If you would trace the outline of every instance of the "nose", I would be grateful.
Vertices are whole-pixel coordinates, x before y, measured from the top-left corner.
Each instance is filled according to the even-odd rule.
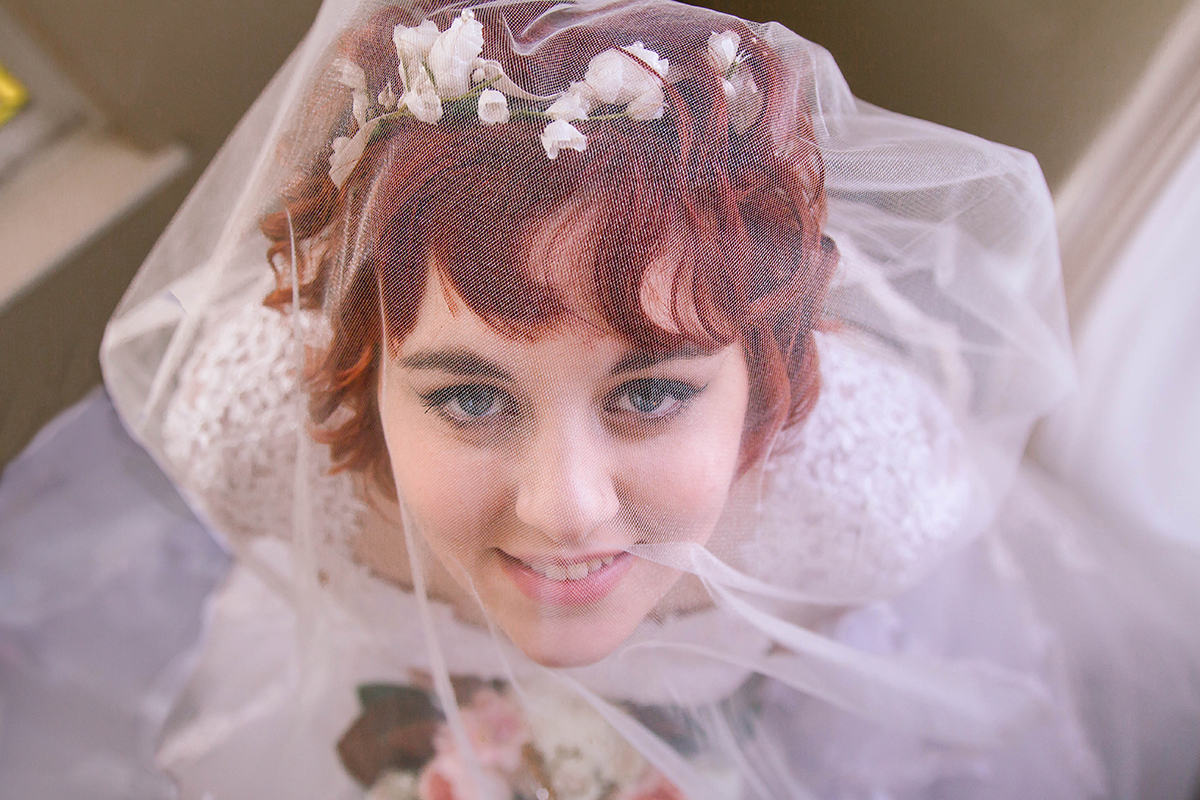
[[[607,454],[596,433],[589,430],[586,424],[559,424],[547,424],[532,440],[524,457],[514,511],[523,523],[539,530],[556,541],[566,544],[583,542],[602,524],[617,515],[619,501],[613,483]]]

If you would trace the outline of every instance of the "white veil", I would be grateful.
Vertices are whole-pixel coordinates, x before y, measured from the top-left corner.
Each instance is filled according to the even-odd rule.
[[[971,546],[993,522],[1012,484],[1030,426],[1072,387],[1053,215],[1039,167],[1030,155],[856,101],[828,53],[785,29],[669,2],[409,5],[326,0],[311,31],[237,128],[140,271],[108,328],[102,355],[107,386],[127,425],[234,551],[240,565],[219,597],[198,672],[169,725],[159,758],[190,795],[473,797],[748,797],[865,796],[986,770],[990,755],[1048,747],[1077,788],[1097,780],[1067,693],[1045,658],[958,644],[936,651],[883,645],[891,600],[932,585],[910,608],[954,590],[945,565],[999,575]],[[490,592],[489,576],[448,549],[439,514],[491,495],[496,471],[423,503],[417,478],[449,470],[446,453],[407,450],[403,393],[388,375],[428,368],[407,349],[440,288],[519,354],[554,345],[564,315],[554,300],[582,296],[605,313],[609,340],[667,352],[742,347],[750,393],[735,466],[704,525],[668,496],[652,509],[668,522],[636,522],[651,511],[617,491],[614,518],[639,531],[585,564],[551,551],[524,561],[489,540],[538,597],[523,617]],[[646,600],[612,577],[615,609],[646,602],[627,635],[601,645],[601,601],[562,600],[558,587],[604,580],[615,567],[685,577]],[[801,742],[856,740],[876,762],[838,777]],[[639,474],[628,440],[649,437],[649,421],[632,434],[605,438],[606,477]],[[1011,622],[1033,654],[1038,634],[1018,601],[999,597],[985,612],[997,630]],[[520,424],[537,414],[488,384],[486,394],[440,394],[437,408],[482,397]],[[674,254],[663,290],[669,320],[646,312],[660,253]],[[546,238],[578,244],[579,260],[533,257]],[[638,402],[671,395],[643,366]],[[671,447],[640,445],[635,458],[671,464]],[[565,382],[604,349],[561,362]],[[560,408],[531,389],[529,409]]]

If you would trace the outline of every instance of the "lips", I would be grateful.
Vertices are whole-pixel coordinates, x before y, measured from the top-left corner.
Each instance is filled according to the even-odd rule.
[[[553,605],[583,605],[597,602],[612,591],[633,563],[634,557],[626,552],[609,552],[576,559],[521,558],[502,552],[505,571],[523,593],[538,603]]]

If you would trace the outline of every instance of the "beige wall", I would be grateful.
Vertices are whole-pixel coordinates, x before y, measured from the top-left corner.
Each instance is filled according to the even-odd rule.
[[[1041,161],[1052,186],[1059,185],[1080,153],[1128,91],[1184,0],[809,0],[805,3],[762,0],[713,0],[708,4],[760,21],[775,19],[833,51],[855,93],[872,102],[1034,151]],[[41,36],[67,69],[133,138],[148,146],[181,139],[205,162],[314,17],[319,0],[0,0]]]
[[[316,13],[320,0],[0,0],[43,44],[87,94],[106,111],[121,130],[146,147],[155,147],[170,141],[182,141],[205,163],[304,33]]]
[[[1062,184],[1073,165],[1131,89],[1173,20],[1180,15],[1186,0],[813,0],[785,3],[762,0],[720,0],[753,19],[778,19],[800,34],[827,47],[837,59],[854,93],[871,102],[1032,151],[1040,160],[1052,189]]]
[[[71,260],[55,278],[44,281],[0,313],[0,465],[6,462],[48,418],[100,380],[95,354],[105,320],[140,261],[192,181],[311,22],[320,0],[0,0],[112,120],[117,131],[147,148],[178,140],[192,151],[195,166],[177,182]],[[813,0],[801,4],[754,0],[713,0],[713,6],[756,20],[776,19],[834,52],[854,92],[874,103],[957,127],[1030,150],[1040,158],[1053,188],[1061,183],[1076,160],[1129,90],[1184,0]]]

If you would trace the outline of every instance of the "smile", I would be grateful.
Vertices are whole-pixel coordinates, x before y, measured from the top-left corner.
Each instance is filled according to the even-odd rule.
[[[541,564],[521,561],[527,568],[548,579],[556,582],[571,581],[580,581],[597,572],[612,565],[618,554],[613,554],[607,556],[566,564],[551,562]]]
[[[585,605],[600,601],[614,589],[636,560],[629,552],[609,552],[571,561],[529,557],[522,558],[503,552],[505,571],[521,591],[536,602],[551,605]]]

